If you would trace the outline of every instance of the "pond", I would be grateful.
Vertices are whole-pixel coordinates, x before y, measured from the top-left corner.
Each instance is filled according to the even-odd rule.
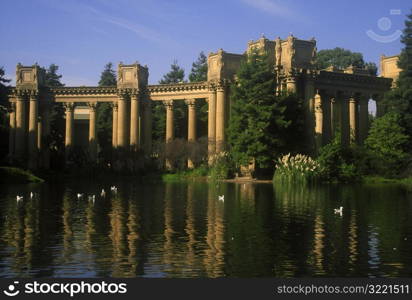
[[[101,183],[80,181],[49,185],[3,185],[0,190],[0,277],[269,277],[412,277],[412,195],[397,186],[365,186],[344,186],[332,185],[319,187],[295,185],[274,185],[270,184],[185,182],[173,183],[142,183],[130,179],[114,183]],[[118,189],[117,193],[110,191],[110,186],[115,184]],[[16,195],[23,195],[23,201],[16,201]],[[341,206],[342,215],[333,210]],[[106,190],[106,197],[100,195],[102,189]],[[79,192],[85,196],[77,198]],[[218,200],[224,194],[224,201]],[[94,194],[95,200],[88,198]]]

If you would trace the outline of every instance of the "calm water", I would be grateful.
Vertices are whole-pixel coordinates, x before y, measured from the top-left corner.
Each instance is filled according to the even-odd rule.
[[[330,186],[321,188],[277,186],[269,184],[243,184],[227,183],[219,185],[203,183],[172,183],[140,184],[136,182],[117,183],[119,190],[116,195],[109,193],[109,186],[101,183],[77,182],[63,185],[17,186],[0,186],[0,277],[99,277],[103,276],[124,277],[273,277],[332,276],[353,277],[412,276],[412,196],[395,186],[345,187]],[[76,198],[76,193],[96,194],[96,202]],[[334,214],[333,208],[344,206],[343,216]],[[16,194],[25,195],[22,203],[16,203]],[[102,187],[108,192],[105,198],[99,196]],[[218,201],[218,195],[225,194],[225,202]],[[34,200],[29,199],[30,190],[36,194]]]

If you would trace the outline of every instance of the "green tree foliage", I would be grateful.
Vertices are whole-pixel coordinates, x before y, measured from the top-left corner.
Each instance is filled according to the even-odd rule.
[[[163,76],[163,77],[159,82],[159,84],[167,84],[184,82],[185,73],[183,69],[179,66],[177,60],[174,60],[172,64],[171,65],[171,70]]]
[[[110,62],[105,65],[104,69],[101,74],[100,79],[98,83],[99,86],[116,86],[117,83],[116,78],[116,73],[113,69],[113,64]]]
[[[353,52],[349,50],[337,47],[333,49],[328,49],[320,50],[317,54],[317,61],[316,65],[318,69],[324,69],[330,66],[333,66],[339,69],[344,69],[352,65],[352,66],[360,68],[366,68],[372,75],[376,75],[377,69],[376,64],[372,62],[365,63],[364,59],[362,54],[358,52]]]
[[[64,107],[62,103],[54,103],[52,107],[50,118],[50,135],[47,142],[51,150],[51,164],[52,168],[58,168],[62,166],[64,151],[65,120],[65,111]],[[45,85],[49,87],[61,87],[65,85],[61,81],[62,75],[57,73],[59,68],[56,64],[50,64],[48,68],[43,68],[45,75]]]
[[[401,125],[401,118],[399,114],[392,112],[390,112],[379,118],[375,119],[371,126],[368,137],[365,141],[365,146],[371,158],[371,164],[373,167],[373,171],[385,176],[396,176],[405,167],[407,159],[411,157],[406,152],[409,136],[405,134],[405,130]]]
[[[166,121],[165,110],[163,104],[156,101],[152,106],[153,126],[152,137],[155,142],[163,142],[165,137],[165,131]],[[187,109],[186,104],[182,101],[174,101],[174,120],[175,138],[187,138]],[[173,84],[180,83],[184,82],[185,73],[183,69],[179,66],[177,60],[174,60],[171,66],[171,70],[163,76],[163,77],[159,82],[159,84]]]
[[[304,102],[302,98],[298,97],[298,95],[293,93],[281,93],[277,98],[281,106],[286,108],[283,113],[284,118],[289,124],[287,128],[279,133],[283,142],[282,153],[302,154],[306,154],[310,152],[309,143],[307,139],[307,132],[305,118],[305,112]]]
[[[65,85],[62,83],[61,82],[62,75],[57,74],[57,72],[59,68],[58,66],[54,64],[50,64],[48,68],[47,69],[43,68],[43,69],[45,72],[45,85],[51,87],[60,87]]]
[[[412,70],[412,12],[407,18],[401,41],[404,45],[404,47],[401,53],[398,65],[401,70],[397,83],[396,88],[387,93],[386,93],[383,104],[388,112],[394,112],[400,115],[401,126],[405,128],[406,132],[405,133],[410,137],[409,142],[409,147],[412,147]]]
[[[9,107],[8,100],[9,87],[8,83],[12,80],[5,78],[5,72],[3,67],[0,67],[0,158],[6,156],[8,151],[8,134],[9,130],[8,119],[7,114],[8,116],[7,108]]]
[[[360,181],[361,177],[363,163],[361,158],[362,156],[357,149],[344,146],[341,142],[341,135],[338,131],[332,142],[324,146],[320,149],[317,161],[321,166],[322,170],[320,176],[322,181],[333,182],[353,182]]]
[[[195,62],[193,62],[191,72],[189,75],[189,81],[192,82],[197,82],[206,81],[207,79],[207,72],[208,68],[207,63],[207,58],[202,50],[199,55],[199,56]]]
[[[228,128],[228,140],[231,148],[231,152],[234,160],[237,165],[248,165],[251,160],[254,160],[258,168],[267,168],[272,166],[275,158],[280,154],[280,149],[284,148],[284,143],[281,132],[288,126],[288,122],[284,118],[283,114],[286,108],[275,94],[275,81],[266,57],[254,52],[248,56],[247,60],[242,63],[240,68],[237,73],[237,82],[233,85],[231,90],[232,106],[231,116]]]
[[[112,109],[109,103],[99,103],[97,107],[97,134],[98,142],[100,149],[99,157],[105,161],[109,161],[111,157],[111,150],[112,144],[111,140],[112,136]],[[105,65],[104,69],[101,74],[100,79],[98,83],[99,86],[116,86],[117,83],[116,78],[116,73],[113,69],[113,64],[110,62]]]
[[[207,73],[208,69],[207,62],[207,58],[202,50],[196,61],[192,65],[191,73],[189,75],[189,82],[199,82],[207,80]],[[197,100],[196,106],[197,132],[197,136],[199,137],[203,136],[207,136],[208,112],[208,104],[203,100]]]

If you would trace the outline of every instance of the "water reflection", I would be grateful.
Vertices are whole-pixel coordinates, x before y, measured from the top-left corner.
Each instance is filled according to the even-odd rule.
[[[0,195],[0,277],[22,276],[29,277],[99,277],[103,276],[124,277],[238,277],[369,276],[412,276],[412,216],[411,197],[397,186],[326,186],[322,187],[258,184],[160,183],[155,184],[119,183],[119,193],[107,193],[106,197],[99,196],[100,189],[110,190],[105,184],[76,182],[60,186],[8,186],[3,188]],[[89,195],[96,194],[96,201],[89,201],[87,197],[76,199],[79,192]],[[343,216],[334,214],[333,208],[344,206]],[[16,203],[15,196],[23,192],[24,202]],[[218,195],[225,195],[225,202],[218,200]],[[28,196],[31,191],[36,192],[33,200]]]

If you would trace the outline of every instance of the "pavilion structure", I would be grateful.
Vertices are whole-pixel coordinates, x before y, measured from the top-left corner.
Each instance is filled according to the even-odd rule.
[[[230,116],[231,103],[237,100],[230,97],[230,85],[237,80],[235,75],[247,53],[255,49],[268,55],[277,84],[277,94],[286,90],[297,94],[304,100],[307,113],[308,134],[312,139],[314,151],[332,139],[340,129],[342,142],[362,144],[367,135],[369,126],[368,103],[371,98],[376,101],[378,116],[382,114],[382,108],[380,104],[383,94],[391,88],[393,76],[381,77],[370,75],[367,70],[350,67],[342,71],[332,67],[324,70],[316,70],[316,39],[302,40],[291,35],[284,39],[269,40],[263,37],[256,41],[250,41],[244,54],[235,54],[226,52],[221,49],[208,55],[208,67],[207,82],[148,85],[148,68],[137,63],[127,65],[119,63],[117,73],[117,87],[45,87],[43,70],[37,65],[30,66],[16,65],[16,84],[9,97],[10,105],[10,117],[9,156],[12,161],[16,160],[25,162],[29,168],[49,168],[49,150],[50,118],[52,106],[63,102],[65,110],[65,141],[66,153],[70,153],[76,133],[74,123],[77,108],[87,109],[89,115],[88,138],[90,159],[97,161],[96,116],[96,106],[104,102],[110,103],[113,115],[112,134],[112,148],[134,151],[150,156],[152,152],[152,104],[156,101],[161,101],[166,109],[166,144],[174,139],[174,101],[185,101],[188,111],[188,141],[196,141],[196,100],[205,99],[208,104],[208,151],[210,159],[225,149],[226,141],[226,130]],[[383,61],[387,69],[392,71],[391,61]],[[188,166],[193,168],[193,163],[189,159]]]

